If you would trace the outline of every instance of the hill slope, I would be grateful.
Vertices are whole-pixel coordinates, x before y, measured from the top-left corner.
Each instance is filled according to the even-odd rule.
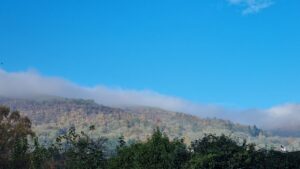
[[[57,98],[17,99],[0,97],[0,105],[8,106],[12,109],[17,110],[31,119],[33,123],[34,129],[38,135],[46,141],[52,140],[60,134],[66,132],[68,128],[75,126],[78,130],[88,132],[89,126],[94,125],[96,129],[92,134],[95,137],[102,136],[114,139],[122,135],[128,140],[145,140],[152,132],[154,128],[159,127],[172,138],[179,137],[184,137],[187,143],[201,137],[206,133],[214,133],[218,135],[222,134],[229,135],[234,138],[241,140],[245,139],[249,142],[255,143],[260,147],[274,147],[276,150],[281,144],[287,146],[288,150],[300,150],[300,139],[275,136],[272,136],[254,126],[247,126],[233,123],[229,121],[217,119],[203,119],[195,116],[148,107],[134,107],[116,108],[100,105],[90,100]]]

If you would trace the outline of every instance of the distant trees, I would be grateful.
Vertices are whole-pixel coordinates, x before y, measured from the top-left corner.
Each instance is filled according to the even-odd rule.
[[[31,129],[31,123],[28,118],[20,116],[20,112],[12,111],[5,107],[0,107],[0,169],[224,169],[295,169],[300,168],[300,152],[284,153],[272,150],[256,149],[254,144],[247,144],[246,141],[238,142],[224,135],[218,136],[209,134],[200,139],[193,141],[190,146],[186,146],[183,139],[178,139],[170,140],[158,127],[154,130],[152,135],[146,142],[140,142],[126,143],[125,139],[122,135],[118,141],[119,145],[116,148],[115,153],[107,153],[106,145],[107,141],[105,138],[93,139],[90,136],[83,132],[78,133],[74,127],[62,133],[52,145],[41,145]],[[255,126],[252,130],[256,136],[259,132]],[[95,126],[91,125],[88,130],[95,130]],[[109,156],[107,154],[114,154]]]
[[[255,124],[253,127],[249,126],[249,132],[251,136],[255,137],[259,135],[262,131],[260,129],[259,130]]]

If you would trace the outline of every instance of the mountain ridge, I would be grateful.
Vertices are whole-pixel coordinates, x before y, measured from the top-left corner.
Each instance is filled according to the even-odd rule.
[[[0,97],[0,105],[8,106],[13,110],[18,110],[24,115],[28,116],[32,120],[34,131],[48,142],[47,138],[53,139],[58,135],[67,131],[67,129],[74,126],[79,130],[86,131],[90,125],[94,125],[96,129],[93,134],[95,137],[102,136],[115,139],[122,135],[128,140],[146,140],[154,128],[159,127],[172,138],[185,138],[185,142],[190,142],[203,136],[208,133],[213,133],[217,135],[225,134],[240,140],[246,140],[255,143],[260,147],[277,148],[281,145],[285,145],[291,151],[300,149],[300,138],[283,137],[275,136],[254,126],[243,125],[226,120],[213,118],[209,119],[183,113],[169,111],[158,108],[139,106],[111,107],[98,104],[91,100],[63,98],[37,99],[24,99]]]

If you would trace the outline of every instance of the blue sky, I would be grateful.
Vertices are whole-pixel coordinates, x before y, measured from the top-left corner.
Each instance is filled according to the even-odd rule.
[[[44,76],[51,76],[60,77],[82,86],[93,86],[100,85],[137,90],[150,90],[167,95],[174,96],[198,103],[218,104],[230,107],[247,108],[264,108],[285,103],[296,103],[300,102],[299,88],[300,84],[300,55],[300,0],[294,0],[205,0],[169,1],[156,0],[146,1],[139,0],[123,1],[112,0],[106,1],[29,1],[1,0],[0,5],[0,59],[5,63],[0,67],[9,72],[17,72],[34,69]]]

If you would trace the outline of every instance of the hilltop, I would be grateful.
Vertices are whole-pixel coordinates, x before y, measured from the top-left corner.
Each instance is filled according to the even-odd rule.
[[[71,99],[55,97],[43,97],[31,99],[21,99],[0,97],[0,105],[4,105],[9,107],[14,110],[18,110],[24,115],[29,117],[32,121],[34,130],[40,138],[47,142],[50,142],[59,135],[65,133],[71,127],[76,127],[77,130],[87,132],[91,125],[95,126],[95,131],[92,131],[94,137],[103,136],[112,139],[116,139],[122,135],[129,141],[140,140],[146,140],[151,134],[156,127],[160,127],[166,134],[172,138],[184,138],[186,143],[202,137],[206,134],[211,133],[218,135],[224,134],[229,136],[234,139],[241,141],[245,139],[249,142],[256,143],[261,148],[273,148],[277,149],[281,144],[287,146],[288,150],[300,150],[300,138],[294,137],[287,137],[275,136],[254,126],[243,125],[226,120],[202,118],[195,116],[178,112],[174,112],[152,107],[135,106],[127,107],[113,107],[97,104],[93,100],[75,99]]]

